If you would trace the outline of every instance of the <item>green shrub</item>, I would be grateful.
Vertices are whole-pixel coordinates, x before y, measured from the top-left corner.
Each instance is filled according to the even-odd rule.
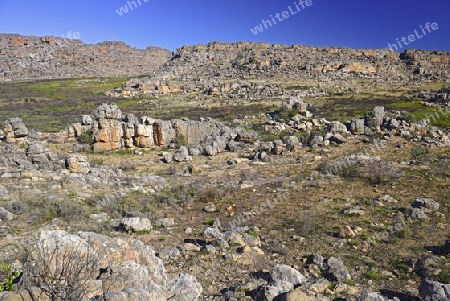
[[[211,219],[207,219],[204,223],[205,225],[212,226],[214,223],[215,219],[213,218],[209,218]]]
[[[251,234],[250,235],[256,238],[258,238],[258,232],[254,231],[253,231],[249,233]]]
[[[5,277],[2,281],[0,277],[0,292],[9,291],[13,291],[14,289],[14,284],[16,279],[20,276],[20,272],[12,272],[11,269],[11,265],[4,264],[1,260],[0,262],[0,271],[5,274],[6,277]]]
[[[422,158],[429,153],[429,151],[428,149],[421,146],[417,147],[413,147],[411,150],[411,154],[414,160],[416,160]]]
[[[185,146],[187,144],[186,137],[182,134],[181,133],[177,135],[174,139],[174,143],[181,146]]]
[[[444,266],[442,269],[442,272],[437,275],[434,275],[430,277],[430,280],[436,281],[442,283],[450,283],[450,271],[446,270],[446,269]]]
[[[85,144],[92,145],[94,142],[93,136],[93,132],[92,130],[88,130],[88,131],[82,133],[77,139],[80,144]]]

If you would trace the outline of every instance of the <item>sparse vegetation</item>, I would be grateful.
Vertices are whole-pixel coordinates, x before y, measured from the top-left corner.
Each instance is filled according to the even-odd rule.
[[[10,264],[5,264],[4,262],[0,261],[0,292],[9,291],[13,291],[18,278],[20,277],[20,272],[13,272],[12,269],[12,265]]]

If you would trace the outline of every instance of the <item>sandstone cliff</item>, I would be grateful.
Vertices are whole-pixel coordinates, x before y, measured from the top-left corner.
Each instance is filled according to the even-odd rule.
[[[307,79],[323,81],[328,81],[332,79],[345,79],[349,77],[357,77],[395,81],[404,81],[422,79],[445,81],[450,80],[450,56],[449,52],[437,51],[407,50],[401,53],[383,49],[355,49],[336,47],[313,47],[298,45],[285,45],[247,42],[231,43],[212,42],[206,45],[186,46],[177,49],[170,60],[163,67],[151,74],[151,76],[158,76],[173,77],[188,80],[217,77],[234,79],[239,78],[275,78],[279,80],[292,80]]]

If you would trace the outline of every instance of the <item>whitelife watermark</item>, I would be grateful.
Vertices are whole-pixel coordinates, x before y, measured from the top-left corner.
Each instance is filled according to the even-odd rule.
[[[416,28],[413,33],[408,35],[407,37],[403,36],[399,39],[400,38],[396,38],[397,43],[391,44],[389,42],[387,49],[398,51],[404,47],[408,46],[411,43],[413,43],[418,40],[439,29],[439,26],[437,22],[427,22],[424,27],[421,24],[419,32]]]
[[[116,10],[116,12],[119,16],[123,16],[123,15],[128,13],[128,12],[138,8],[139,7],[143,5],[142,2],[146,3],[150,0],[137,0],[135,1],[127,1],[126,5],[123,6]]]
[[[277,21],[281,22],[299,13],[304,10],[308,7],[312,6],[313,4],[312,0],[299,0],[298,3],[294,1],[294,9],[292,6],[288,6],[287,10],[286,10],[281,13],[277,13],[273,15],[271,13],[269,20],[261,20],[261,23],[250,30],[255,36],[262,32],[277,24]]]

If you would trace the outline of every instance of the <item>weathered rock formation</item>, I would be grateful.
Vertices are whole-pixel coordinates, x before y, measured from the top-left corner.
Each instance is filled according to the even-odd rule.
[[[0,81],[27,79],[46,79],[92,77],[111,77],[140,75],[155,70],[170,58],[170,51],[157,47],[149,47],[145,49],[138,49],[132,48],[122,42],[105,42],[93,45],[84,43],[79,40],[66,39],[55,37],[41,37],[0,34]]]
[[[155,251],[149,246],[144,245],[141,241],[132,239],[126,240],[111,238],[99,234],[87,232],[81,232],[76,235],[72,235],[66,232],[57,230],[53,231],[42,230],[34,245],[30,246],[30,256],[24,268],[23,282],[29,289],[11,293],[0,293],[0,300],[33,300],[32,293],[43,296],[42,300],[52,300],[48,295],[65,300],[82,300],[88,298],[94,300],[96,296],[103,296],[104,300],[159,300],[191,301],[198,300],[202,292],[202,287],[193,276],[182,274],[170,280],[166,275],[162,260],[155,256]],[[38,287],[48,287],[47,297]]]
[[[242,42],[232,43],[213,42],[206,45],[185,46],[176,50],[168,62],[150,76],[162,76],[190,80],[206,78],[275,78],[286,81],[306,79],[311,79],[324,82],[334,79],[344,80],[350,77],[357,77],[397,81],[406,81],[414,79],[424,79],[446,81],[450,79],[449,65],[450,61],[450,53],[438,51],[406,50],[402,53],[381,49],[354,49],[335,47],[310,47],[299,45],[292,46],[275,44]]]
[[[3,129],[6,141],[9,142],[15,142],[19,139],[22,139],[28,136],[28,130],[21,119],[19,118],[10,118],[6,119],[3,125],[4,129]]]
[[[169,120],[160,120],[144,116],[140,120],[135,116],[131,114],[122,117],[122,113],[118,107],[114,104],[104,104],[96,109],[92,128],[94,141],[93,148],[95,152],[100,152],[120,149],[123,148],[150,148],[154,146],[177,146],[186,145],[192,148],[188,151],[194,155],[205,153],[209,155],[214,155],[219,152],[223,152],[227,147],[229,141],[236,140],[250,142],[258,140],[258,136],[255,132],[238,129],[233,130],[221,123],[211,118],[201,118],[198,122],[185,118]],[[78,131],[74,128],[80,128],[81,124],[74,124],[68,131],[70,137],[77,137]]]

